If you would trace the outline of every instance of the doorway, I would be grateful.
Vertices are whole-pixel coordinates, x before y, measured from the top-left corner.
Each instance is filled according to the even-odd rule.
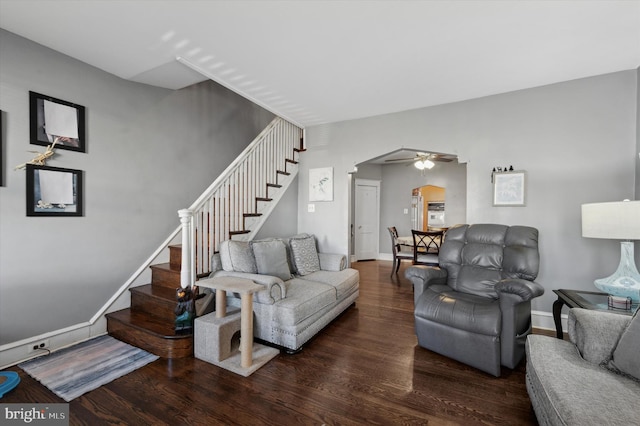
[[[356,261],[365,260],[377,259],[379,251],[379,234],[380,212],[380,181],[363,179],[356,179],[355,184],[355,212],[354,229],[355,248],[354,253]]]
[[[412,189],[412,229],[426,231],[432,228],[439,228],[444,226],[445,222],[445,195],[446,191],[444,187],[432,185],[425,185]]]

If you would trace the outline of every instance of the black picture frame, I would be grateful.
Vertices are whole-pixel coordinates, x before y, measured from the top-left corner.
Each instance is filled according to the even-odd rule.
[[[85,107],[80,105],[45,95],[30,91],[30,144],[47,146],[51,144],[57,139],[55,149],[64,149],[86,153],[85,122]],[[52,133],[47,133],[47,117],[53,122],[48,124]]]
[[[83,172],[79,170],[27,164],[26,169],[26,202],[27,216],[83,216],[84,212],[83,205]],[[43,200],[43,192],[47,192],[51,200]]]

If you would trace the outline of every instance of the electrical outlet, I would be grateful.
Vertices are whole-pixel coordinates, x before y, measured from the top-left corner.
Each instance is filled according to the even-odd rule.
[[[37,341],[30,345],[28,352],[31,353],[43,350],[48,350],[49,346],[49,341],[48,339],[40,341]]]

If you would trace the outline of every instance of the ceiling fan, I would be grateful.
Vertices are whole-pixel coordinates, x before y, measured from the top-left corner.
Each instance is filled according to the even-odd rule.
[[[429,169],[433,168],[435,164],[434,161],[445,162],[449,162],[453,161],[454,157],[450,155],[421,152],[416,152],[416,156],[408,158],[390,159],[385,160],[385,162],[405,162],[410,161],[414,163],[414,166],[420,170]]]

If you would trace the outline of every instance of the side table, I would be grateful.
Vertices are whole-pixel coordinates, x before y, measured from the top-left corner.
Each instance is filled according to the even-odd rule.
[[[632,315],[638,309],[638,305],[632,305],[632,310],[612,309],[608,308],[608,294],[606,293],[564,289],[552,290],[559,297],[553,304],[553,315],[556,332],[556,337],[563,340],[563,333],[561,319],[561,312],[563,305],[573,308],[577,307],[592,310],[598,310],[625,315]]]

